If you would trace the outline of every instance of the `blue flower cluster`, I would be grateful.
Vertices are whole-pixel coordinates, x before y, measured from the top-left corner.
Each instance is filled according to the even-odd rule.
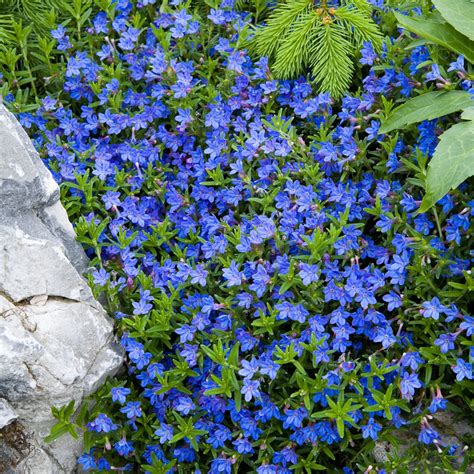
[[[96,294],[103,293],[117,322],[129,372],[101,388],[88,418],[85,452],[79,460],[84,469],[153,472],[186,472],[279,474],[318,470],[385,469],[371,455],[375,442],[413,425],[421,442],[454,453],[430,422],[437,411],[449,408],[448,397],[463,404],[472,372],[468,342],[474,331],[463,294],[472,283],[469,270],[473,258],[468,245],[474,208],[467,185],[443,198],[434,213],[416,214],[422,195],[420,179],[444,122],[426,122],[397,136],[380,136],[378,132],[387,100],[410,96],[424,79],[429,53],[423,45],[406,53],[402,39],[388,41],[380,58],[367,43],[361,52],[359,73],[364,75],[360,90],[336,103],[326,94],[315,94],[313,84],[305,79],[279,82],[273,79],[265,57],[254,61],[238,45],[247,38],[249,15],[233,10],[233,0],[226,0],[203,13],[178,0],[158,9],[154,0],[117,0],[92,18],[85,41],[75,38],[75,32],[61,25],[52,33],[65,57],[63,91],[45,98],[36,114],[20,113],[21,122],[34,134],[36,146],[64,190],[70,216],[96,267],[90,276]],[[469,88],[460,62],[448,73]]]

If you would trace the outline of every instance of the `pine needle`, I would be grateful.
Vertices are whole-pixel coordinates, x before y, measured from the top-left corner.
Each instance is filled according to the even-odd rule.
[[[255,38],[255,45],[257,54],[271,58],[273,57],[276,50],[280,45],[282,39],[287,35],[287,31],[291,26],[297,17],[308,8],[312,4],[312,0],[298,0],[278,5],[269,17],[266,25],[258,29]]]
[[[358,9],[363,12],[370,16],[373,9],[373,6],[366,0],[352,0],[350,1],[344,1],[343,3],[347,5],[354,5]]]
[[[340,97],[349,87],[354,68],[353,60],[356,50],[360,48],[364,42],[371,41],[375,50],[381,50],[383,37],[371,15],[373,8],[366,0],[342,0],[342,6],[330,8],[322,4],[318,7],[313,0],[290,0],[281,3],[274,9],[269,18],[267,24],[258,28],[252,44],[257,55],[269,57],[272,70],[277,78],[285,79],[308,73],[310,68],[320,85],[320,90],[329,92],[335,97]]]
[[[350,84],[353,71],[353,63],[351,55],[353,47],[346,37],[347,33],[342,27],[334,23],[330,23],[322,28],[317,30],[316,35],[312,40],[313,47],[311,52],[312,56],[312,62],[313,74],[320,84],[321,89],[330,93],[333,97],[338,98],[346,91]]]
[[[274,66],[274,71],[279,77],[286,78],[293,78],[299,75],[304,70],[304,66],[308,60],[312,31],[317,25],[321,23],[319,16],[311,9],[308,9],[299,15],[292,25],[288,35],[283,41],[276,54],[276,58]]]
[[[350,6],[346,6],[338,9],[335,12],[335,16],[340,19],[341,19],[347,30],[351,32],[354,38],[355,43],[359,47],[366,41],[371,41],[376,50],[380,49],[383,37],[379,31],[377,26],[370,16],[363,11]]]

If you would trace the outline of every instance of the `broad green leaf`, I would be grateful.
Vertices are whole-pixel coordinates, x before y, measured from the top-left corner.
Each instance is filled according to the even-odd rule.
[[[438,20],[431,16],[426,16],[418,18],[409,17],[396,12],[395,15],[400,25],[409,31],[414,33],[421,37],[426,38],[433,42],[442,46],[458,54],[462,54],[469,62],[474,63],[474,42],[451,26]]]
[[[469,93],[464,91],[436,91],[426,93],[413,98],[393,110],[389,117],[382,124],[379,133],[386,133],[396,129],[402,128],[408,125],[426,120],[431,120],[461,110],[466,109],[474,104]]]
[[[474,103],[473,106],[469,108],[468,108],[461,114],[461,118],[465,120],[474,120]]]
[[[469,177],[474,175],[474,121],[468,121],[456,124],[443,134],[428,167],[426,193],[421,205],[419,212],[424,212],[432,206],[452,189],[456,188]]]
[[[450,23],[456,30],[470,38],[472,40],[474,40],[474,3],[470,0],[433,0],[433,3],[437,9],[448,23]]]

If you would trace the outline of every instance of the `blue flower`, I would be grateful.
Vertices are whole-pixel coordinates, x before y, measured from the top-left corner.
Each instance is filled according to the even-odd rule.
[[[240,286],[245,278],[245,275],[239,270],[238,266],[233,259],[229,268],[223,268],[223,275],[227,282],[227,286]]]
[[[270,276],[266,269],[263,265],[259,264],[256,271],[253,275],[253,283],[248,287],[253,291],[260,297],[264,294],[267,288],[267,285],[270,281]]]
[[[405,373],[400,383],[400,388],[403,398],[410,400],[414,397],[415,389],[422,387],[422,383],[419,380],[417,374],[409,374]]]
[[[194,335],[196,331],[196,327],[191,326],[187,324],[183,324],[182,326],[178,327],[175,331],[176,333],[180,335],[180,342],[182,343],[186,342],[191,341],[194,339]]]
[[[302,280],[304,285],[308,285],[319,280],[319,266],[314,264],[313,265],[302,263],[298,264],[300,270],[299,275]]]
[[[195,405],[191,399],[187,396],[181,396],[177,398],[174,408],[181,413],[185,415],[188,415],[195,407]]]
[[[435,81],[441,79],[442,79],[438,64],[433,63],[430,72],[426,74],[426,79],[429,81]]]
[[[473,335],[474,333],[474,317],[469,316],[465,315],[467,316],[464,316],[464,321],[460,324],[459,328],[466,331],[466,336],[469,337]]]
[[[388,305],[387,307],[389,311],[392,311],[402,306],[402,297],[393,291],[390,291],[388,294],[384,295],[382,299],[389,304]]]
[[[434,344],[438,346],[440,349],[441,353],[445,354],[446,353],[455,348],[454,343],[456,339],[456,335],[452,334],[441,334],[434,342]]]
[[[113,387],[111,390],[111,394],[113,402],[120,402],[118,403],[123,404],[126,402],[126,398],[131,392],[132,391],[128,388],[124,387]]]
[[[425,444],[430,444],[434,442],[435,441],[439,441],[440,437],[439,433],[430,427],[426,426],[424,426],[421,430],[417,439],[421,442]]]
[[[383,232],[388,232],[391,228],[393,224],[394,221],[388,217],[384,215],[381,215],[379,219],[376,223],[376,227],[380,229]]]
[[[132,453],[134,451],[134,447],[132,441],[128,441],[124,438],[121,439],[114,444],[114,448],[117,453],[121,456],[125,457]]]
[[[215,459],[211,461],[211,465],[210,467],[209,474],[232,474],[232,470],[233,460],[232,458],[215,458]]]
[[[249,402],[251,400],[255,398],[259,398],[260,396],[260,391],[259,389],[260,385],[260,381],[256,380],[251,380],[247,378],[245,379],[244,380],[243,385],[241,389],[241,393],[244,395],[245,401]]]
[[[154,434],[158,437],[161,444],[163,444],[172,439],[173,435],[173,430],[172,426],[162,422],[159,428],[155,430]]]
[[[248,439],[244,437],[245,438],[239,438],[232,443],[236,448],[237,452],[240,454],[253,454],[254,452],[254,448],[253,448],[251,443]]]
[[[284,415],[283,422],[283,427],[286,428],[296,429],[301,427],[303,420],[309,415],[306,409],[302,407],[294,410],[290,409],[286,410]]]
[[[203,265],[199,264],[196,267],[190,271],[191,283],[195,284],[199,284],[204,287],[205,285],[206,287],[206,278],[208,274],[207,270],[205,269]]]
[[[447,400],[445,399],[439,394],[433,398],[429,407],[429,409],[430,413],[434,414],[435,413],[439,410],[445,410],[447,406]]]
[[[126,414],[127,418],[130,419],[134,419],[142,416],[142,411],[140,402],[136,402],[130,401],[125,406],[120,409],[120,412]]]
[[[437,297],[433,297],[430,301],[422,303],[422,307],[421,314],[426,318],[431,318],[435,320],[439,319],[440,314],[445,313],[446,309],[440,302]]]
[[[469,363],[458,357],[456,365],[453,367],[453,371],[456,375],[456,379],[457,381],[461,381],[465,379],[471,380],[473,379],[472,370],[472,365]]]
[[[114,430],[118,429],[118,425],[114,424],[108,416],[104,414],[99,414],[93,421],[88,423],[87,426],[89,430],[94,431],[99,433],[102,432],[107,433]]]
[[[245,378],[247,378],[251,379],[255,373],[259,370],[259,364],[255,358],[254,356],[250,361],[248,361],[244,359],[241,361],[242,366],[242,370],[241,368],[238,373]]]
[[[378,439],[378,433],[382,430],[382,426],[380,424],[376,423],[374,419],[370,418],[367,424],[361,426],[362,431],[362,435],[364,439],[369,438],[376,440]]]
[[[97,469],[97,464],[95,458],[93,454],[94,450],[92,449],[87,453],[83,453],[78,459],[78,463],[81,464],[81,465],[84,470]]]
[[[376,60],[377,59],[377,55],[374,50],[373,47],[372,43],[369,41],[365,41],[360,51],[361,55],[360,63],[366,65],[372,66]]]
[[[94,283],[97,285],[101,286],[105,286],[108,282],[110,275],[105,269],[101,268],[97,270],[95,270],[92,274]]]
[[[465,60],[464,56],[463,55],[459,55],[456,60],[456,61],[450,63],[450,65],[447,71],[449,72],[454,71],[465,72],[464,64]]]

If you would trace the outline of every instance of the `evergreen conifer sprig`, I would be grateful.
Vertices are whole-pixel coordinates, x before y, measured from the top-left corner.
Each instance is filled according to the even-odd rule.
[[[317,2],[313,0],[289,0],[278,5],[270,15],[266,24],[258,28],[253,43],[255,53],[270,58],[273,73],[277,78],[290,79],[311,71],[315,78],[319,82],[321,91],[328,92],[334,97],[340,97],[349,86],[353,72],[353,56],[365,41],[371,41],[376,50],[381,47],[382,36],[371,16],[372,6],[365,0],[341,1],[338,7],[331,6],[324,0]]]

